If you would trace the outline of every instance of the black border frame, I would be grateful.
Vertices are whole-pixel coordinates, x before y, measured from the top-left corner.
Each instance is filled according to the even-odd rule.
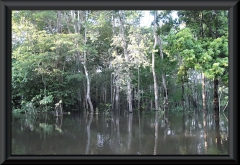
[[[94,163],[103,163],[108,164],[126,162],[130,163],[132,162],[140,164],[146,163],[148,164],[153,162],[158,163],[201,164],[201,163],[220,164],[238,164],[238,147],[237,113],[237,62],[239,38],[238,39],[239,30],[238,26],[239,20],[238,14],[239,0],[158,0],[147,0],[145,1],[129,0],[57,0],[0,0],[0,164],[38,164],[42,163],[51,164],[63,164]],[[35,10],[33,9],[44,10],[68,10],[72,9],[107,10],[119,9],[150,10],[165,10],[169,9],[174,10],[187,10],[208,9],[229,10],[229,94],[230,106],[229,117],[229,156],[189,156],[176,155],[174,156],[96,156],[16,156],[11,156],[11,139],[11,91],[11,14],[11,10]]]

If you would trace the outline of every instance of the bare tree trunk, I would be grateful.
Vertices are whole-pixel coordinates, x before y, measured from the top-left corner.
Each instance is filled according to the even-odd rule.
[[[78,33],[77,23],[75,21],[76,17],[75,10],[71,10],[70,13],[71,14],[71,18],[74,28],[74,32],[77,33]]]
[[[167,109],[168,105],[168,96],[167,85],[164,71],[163,70],[165,68],[162,68],[162,84],[164,89],[164,109]],[[158,37],[159,43],[160,55],[162,62],[164,59],[164,58],[162,50],[162,44],[161,39],[162,38]]]
[[[61,33],[62,29],[61,31],[61,11],[57,11],[57,32],[60,33]]]
[[[83,81],[84,93],[84,98],[83,105],[85,109],[85,110],[89,110],[88,109],[87,97],[86,86],[84,82]]]
[[[119,78],[118,75],[119,75],[118,71],[117,74],[115,71],[115,74],[112,78],[112,84],[114,84],[113,90],[112,101],[113,105],[112,107],[116,110],[118,111],[119,109],[119,87],[117,83]],[[115,30],[115,21],[114,14],[112,14],[112,32],[114,37],[116,33]]]
[[[113,75],[111,73],[110,82],[110,101],[112,105],[113,103],[113,77],[112,79]],[[113,108],[113,107],[112,106],[112,108]]]
[[[113,87],[112,91],[113,89],[112,94],[112,108],[114,108],[115,101],[116,87],[114,85],[114,81],[113,83]]]
[[[124,54],[126,62],[130,61],[129,60],[127,49],[127,43],[125,38],[124,29],[124,24],[122,14],[120,10],[119,12],[120,23],[121,31],[122,35],[123,43]],[[129,79],[127,79],[127,94],[128,104],[129,112],[132,113],[132,97],[131,86],[131,82],[129,72],[127,77],[129,77]]]
[[[115,90],[115,109],[119,109],[119,87],[120,86],[116,85]],[[118,75],[117,78],[115,79],[118,79]]]
[[[127,81],[127,85],[128,93],[127,91],[128,97],[128,102],[129,108],[129,112],[132,113],[132,95],[131,88],[131,84],[130,80]]]
[[[162,73],[162,82],[163,80],[162,84],[163,82],[164,92],[164,106],[167,107],[168,105],[168,94],[166,82],[165,75],[166,74]]]
[[[220,92],[219,97],[219,113],[221,109],[221,99],[222,93],[224,88],[221,88],[219,92]]]
[[[153,49],[154,49],[152,53],[152,68],[154,83],[154,88],[155,104],[155,110],[159,111],[157,110],[159,110],[158,99],[158,88],[156,76],[155,69],[155,49],[157,45],[158,39],[157,40],[156,27],[156,15],[157,17],[156,13],[157,14],[155,10],[154,12],[154,26],[153,30],[154,38],[155,40]]]
[[[77,11],[77,21],[78,19],[77,26],[78,27],[77,30],[79,33],[81,29],[80,15],[80,11]]]
[[[87,82],[87,100],[90,107],[90,113],[93,113],[93,107],[90,95],[90,81],[87,68],[86,65],[87,60],[86,55],[86,53],[87,55],[86,50],[84,50],[84,58],[83,67],[84,65],[85,74]],[[87,27],[85,22],[85,37],[84,41],[86,46],[87,40],[87,35],[86,37],[87,33]],[[86,16],[85,21],[87,21],[88,13],[88,11],[86,11]]]
[[[183,111],[183,115],[185,115],[185,105],[184,92],[184,83],[182,83],[182,103]]]
[[[65,14],[65,19],[67,23],[66,22],[67,26],[67,28],[69,35],[71,32],[69,25],[70,21],[69,22],[69,17],[66,11]]]
[[[193,105],[196,111],[197,109],[197,97],[198,93],[197,95],[196,84],[196,78],[194,75],[194,88],[193,86],[194,90],[193,88],[194,93],[193,100]]]
[[[88,103],[90,107],[90,113],[93,113],[93,107],[90,95],[90,82],[87,67],[86,69],[86,64],[82,65],[84,66],[85,74],[87,81],[87,91],[86,95]],[[86,52],[84,53],[85,55],[83,56],[86,56]]]
[[[137,91],[138,95],[137,93],[138,99],[138,103],[137,107],[139,111],[140,107],[140,69],[138,66],[138,93]]]

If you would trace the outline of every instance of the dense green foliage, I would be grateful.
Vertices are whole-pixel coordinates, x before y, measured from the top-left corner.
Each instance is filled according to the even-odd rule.
[[[54,108],[55,104],[62,100],[64,108],[72,109],[87,110],[90,104],[87,100],[88,85],[92,103],[95,111],[109,111],[116,100],[117,90],[119,86],[119,100],[121,109],[128,109],[129,86],[132,98],[133,108],[137,110],[139,102],[141,109],[146,110],[154,109],[154,93],[152,67],[152,51],[155,55],[155,63],[156,81],[158,83],[159,107],[164,103],[164,97],[168,96],[168,109],[173,112],[182,110],[182,100],[191,112],[195,107],[200,111],[202,106],[201,79],[201,72],[206,76],[206,98],[208,106],[211,110],[214,97],[213,92],[214,86],[213,82],[216,78],[219,82],[218,89],[220,109],[224,109],[228,102],[228,11],[178,11],[178,18],[174,20],[171,11],[165,11],[157,12],[157,35],[160,41],[154,48],[154,36],[152,27],[139,25],[143,14],[143,11],[82,11],[70,10],[72,11],[12,11],[12,96],[13,110],[30,111],[48,111]]]

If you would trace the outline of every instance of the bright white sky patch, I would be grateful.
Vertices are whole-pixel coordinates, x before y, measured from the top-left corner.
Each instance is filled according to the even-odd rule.
[[[147,27],[151,26],[151,24],[153,20],[154,19],[152,15],[151,15],[149,10],[144,10],[143,12],[143,16],[140,21],[140,25],[143,26],[147,26]],[[177,13],[177,11],[173,10],[172,12],[172,16],[173,20],[176,18],[178,18]]]
[[[141,26],[145,26],[149,27],[150,26],[152,21],[153,21],[153,17],[150,13],[150,11],[146,11],[148,10],[144,11],[143,12],[143,17],[141,19],[140,24]]]

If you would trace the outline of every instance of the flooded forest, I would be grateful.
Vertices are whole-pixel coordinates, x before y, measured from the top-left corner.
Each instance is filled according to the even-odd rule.
[[[137,10],[23,10],[21,11],[12,11],[12,126],[12,155],[19,155],[171,155],[228,155],[228,114],[229,108],[228,101],[228,11],[222,10],[183,10],[179,11],[167,10],[141,11]]]

